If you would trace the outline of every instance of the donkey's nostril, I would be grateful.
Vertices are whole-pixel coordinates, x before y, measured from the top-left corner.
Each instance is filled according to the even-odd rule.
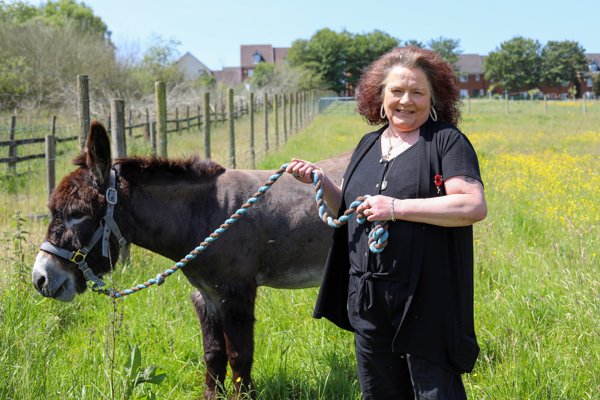
[[[35,280],[34,284],[36,288],[36,289],[41,290],[44,286],[46,282],[46,280],[44,276],[39,276],[37,280]]]

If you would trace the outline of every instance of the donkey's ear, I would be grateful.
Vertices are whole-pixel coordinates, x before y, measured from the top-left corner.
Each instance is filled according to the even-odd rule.
[[[108,177],[112,163],[110,144],[108,136],[106,131],[102,124],[94,120],[90,126],[90,130],[86,144],[86,165],[100,185],[104,183]]]

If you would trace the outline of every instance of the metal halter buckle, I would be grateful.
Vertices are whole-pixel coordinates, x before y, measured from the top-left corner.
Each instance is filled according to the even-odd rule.
[[[117,204],[117,193],[116,189],[112,188],[109,187],[106,192],[106,199],[109,204],[113,205]]]
[[[87,254],[83,253],[82,254],[79,248],[73,255],[71,259],[68,260],[78,264],[79,264],[85,261]],[[79,256],[81,256],[81,260],[77,261],[76,258]]]

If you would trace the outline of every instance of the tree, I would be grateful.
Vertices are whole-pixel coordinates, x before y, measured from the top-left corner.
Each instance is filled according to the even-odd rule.
[[[519,36],[504,42],[495,51],[491,52],[484,62],[485,78],[494,81],[489,90],[499,87],[512,92],[522,89],[528,89],[536,86],[540,82],[541,64],[540,50],[541,46],[537,40],[527,39]]]
[[[579,76],[578,72],[588,71],[588,63],[585,54],[585,49],[576,42],[568,41],[549,41],[543,48],[541,54],[542,59],[541,78],[544,83],[551,87],[560,88],[563,82],[570,82],[577,85],[579,82]]]
[[[399,40],[379,30],[363,34],[355,34],[345,31],[338,33],[326,28],[316,32],[309,40],[299,39],[294,42],[288,53],[287,59],[292,67],[296,67],[309,71],[317,77],[317,82],[323,81],[326,87],[339,93],[344,92],[349,85],[354,86],[366,67],[382,55],[399,44]]]
[[[411,40],[407,40],[404,44],[404,46],[413,46],[419,48],[424,48],[426,47],[425,44],[419,41],[414,39],[409,39]]]
[[[440,36],[439,38],[430,40],[428,43],[428,47],[433,51],[437,53],[441,56],[443,60],[451,64],[456,71],[458,70],[453,66],[459,59],[459,54],[463,53],[460,47],[460,39],[450,39]]]
[[[305,69],[322,78],[327,88],[341,93],[345,88],[346,76],[346,59],[349,46],[349,39],[347,35],[343,33],[337,33],[327,28],[325,28],[316,32],[309,40],[299,39],[293,42],[292,46],[288,52],[287,59],[292,67],[299,67]]]
[[[598,76],[597,74],[594,80],[593,89],[593,90],[596,96],[599,97],[600,97],[600,74]]]
[[[155,81],[172,82],[181,81],[182,76],[176,64],[179,54],[177,48],[181,43],[174,38],[165,39],[160,35],[153,33],[151,36],[151,46],[144,52],[140,62],[136,67],[136,72],[135,74],[140,81],[151,82]]]
[[[379,30],[374,30],[373,32],[362,34],[352,34],[344,32],[348,37],[350,45],[347,52],[346,65],[346,81],[353,87],[355,87],[361,75],[368,66],[384,54],[390,51],[395,47],[399,45],[400,40],[386,33]]]

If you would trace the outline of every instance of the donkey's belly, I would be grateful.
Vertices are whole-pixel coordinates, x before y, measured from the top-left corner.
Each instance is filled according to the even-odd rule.
[[[319,286],[322,279],[324,267],[324,263],[317,265],[307,265],[309,264],[298,265],[293,268],[288,268],[284,271],[272,273],[260,271],[256,276],[256,281],[259,286],[265,286],[282,289],[295,289],[315,287]]]

